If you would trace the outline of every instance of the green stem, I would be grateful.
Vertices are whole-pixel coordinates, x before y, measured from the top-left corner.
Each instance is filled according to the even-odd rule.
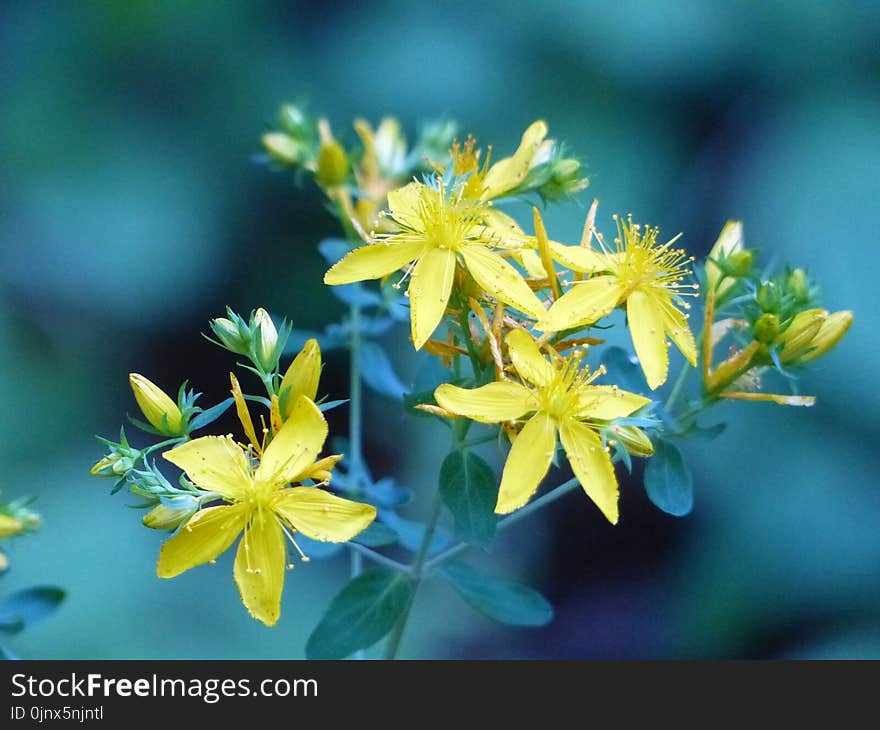
[[[579,484],[577,478],[572,478],[510,515],[500,520],[497,526],[498,530],[504,529],[518,522],[534,512],[539,510],[578,488]],[[431,571],[443,563],[457,556],[474,546],[469,543],[460,542],[437,555],[425,564],[425,572]]]
[[[391,632],[386,648],[385,659],[394,659],[398,652],[402,638],[408,622],[415,596],[425,572],[427,560],[433,538],[442,509],[442,501],[438,490],[434,498],[431,514],[427,523],[411,572],[413,579],[412,589],[406,607]]]
[[[354,577],[362,572],[362,557],[365,557],[378,564],[406,574],[411,573],[411,568],[387,557],[365,546],[358,543],[348,543],[352,554],[352,576]],[[356,557],[359,562],[355,562]]]
[[[479,357],[473,342],[470,328],[469,315],[469,310],[466,302],[463,302],[460,308],[458,317],[460,326],[474,374],[478,378],[482,368]]]
[[[363,457],[362,446],[362,385],[359,364],[359,355],[361,343],[360,322],[362,314],[358,305],[350,305],[350,338],[349,342],[350,364],[350,381],[349,388],[350,392],[349,411],[349,472],[356,480],[360,480],[362,476]]]
[[[689,364],[684,364],[676,380],[672,390],[666,402],[665,407],[667,412],[671,412],[672,408],[680,395],[685,382],[689,373]]]

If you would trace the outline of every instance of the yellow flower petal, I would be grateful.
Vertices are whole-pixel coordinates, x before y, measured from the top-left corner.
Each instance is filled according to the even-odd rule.
[[[259,451],[261,447],[261,442],[257,437],[255,429],[240,385],[234,373],[230,373],[231,391],[235,402],[237,415],[245,433],[251,444]]]
[[[516,258],[524,267],[528,276],[533,278],[542,279],[547,277],[540,255],[537,251],[524,249],[516,253]]]
[[[531,391],[516,382],[492,382],[474,389],[466,389],[448,384],[440,385],[435,392],[435,397],[439,405],[446,410],[471,419],[485,423],[495,423],[517,419],[530,411],[536,410],[539,404]]]
[[[651,402],[651,399],[623,390],[615,386],[587,386],[579,393],[577,411],[573,414],[576,419],[592,418],[606,420],[625,417]]]
[[[554,421],[545,413],[539,412],[528,421],[514,441],[503,471],[495,513],[507,514],[525,505],[536,491],[549,469],[556,447],[556,427]]]
[[[567,268],[580,273],[590,273],[612,269],[611,264],[607,256],[583,246],[567,246],[550,240],[549,247],[553,258]]]
[[[460,252],[470,273],[479,286],[497,299],[534,318],[540,318],[546,314],[546,308],[526,283],[521,274],[510,264],[500,256],[480,244],[465,246]]]
[[[627,297],[627,318],[634,347],[649,386],[653,391],[666,381],[668,370],[668,357],[665,331],[662,314],[662,304],[658,302],[656,297],[649,294],[642,290],[636,290]]]
[[[670,299],[662,300],[662,318],[665,331],[682,353],[691,366],[697,366],[697,347],[687,319],[682,312],[677,309]]]
[[[420,208],[425,187],[422,183],[412,182],[402,187],[391,191],[387,195],[389,211],[393,219],[410,229],[421,231],[423,227],[423,221],[420,214]]]
[[[547,386],[554,376],[554,368],[542,354],[534,338],[523,329],[514,329],[506,336],[506,341],[513,364],[515,368],[521,377],[538,386]]]
[[[277,519],[270,510],[254,514],[239,545],[234,565],[234,577],[244,604],[251,616],[268,626],[275,625],[280,615],[280,607],[287,561],[286,548],[283,532]]]
[[[318,342],[314,339],[309,339],[288,368],[282,380],[279,390],[279,396],[282,415],[285,420],[289,417],[299,396],[302,395],[314,401],[316,397],[321,371],[321,354]]]
[[[801,359],[806,362],[814,359],[826,353],[835,346],[846,333],[852,324],[853,318],[853,312],[844,310],[832,313],[825,318],[818,333],[814,338],[812,344],[813,349],[806,353]]]
[[[317,406],[309,399],[304,396],[299,396],[294,405],[290,415],[264,452],[254,476],[254,481],[279,486],[291,481],[313,463],[324,444],[328,431],[327,423]]]
[[[536,153],[547,134],[547,126],[544,121],[538,120],[528,127],[522,137],[520,145],[513,156],[501,160],[493,165],[486,174],[483,180],[481,199],[486,200],[497,197],[519,185],[526,177]]]
[[[455,254],[451,249],[432,248],[426,251],[416,264],[411,275],[411,282],[408,290],[411,310],[411,330],[414,347],[419,350],[431,336],[445,313],[452,287],[456,264]]]
[[[229,436],[205,436],[185,443],[163,454],[164,458],[182,469],[193,483],[205,490],[215,492],[227,498],[235,500],[243,498],[252,483],[244,450]]]
[[[325,273],[324,283],[328,285],[342,285],[367,280],[378,279],[391,274],[418,258],[424,249],[425,243],[420,240],[391,242],[387,241],[366,245],[355,249],[334,265]]]
[[[533,245],[534,238],[527,235],[513,218],[494,207],[486,207],[481,210],[480,217],[484,227],[490,230],[482,232],[481,238],[491,238],[493,245],[508,248],[516,248]]]
[[[183,526],[177,534],[162,545],[157,566],[157,575],[161,578],[172,578],[198,565],[214,560],[232,544],[244,527],[249,510],[245,505],[235,505],[211,507],[199,511]]]
[[[347,542],[365,529],[375,520],[376,510],[374,506],[341,498],[316,487],[296,487],[282,490],[273,505],[274,509],[297,530],[312,539],[330,542]]]
[[[616,276],[600,275],[572,285],[568,292],[553,304],[543,319],[539,321],[538,327],[545,331],[560,331],[593,323],[610,313],[617,305],[624,290]]]
[[[608,454],[604,449],[600,438],[593,430],[573,419],[566,419],[560,425],[560,435],[562,443],[575,475],[587,494],[612,524],[616,524],[618,520],[618,487],[614,469]]]

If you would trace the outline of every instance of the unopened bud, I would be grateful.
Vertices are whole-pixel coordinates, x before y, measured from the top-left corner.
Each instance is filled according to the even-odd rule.
[[[803,304],[809,301],[810,297],[810,292],[806,272],[800,268],[796,268],[789,273],[787,280],[787,285],[790,292],[798,304]]]
[[[175,529],[193,514],[194,509],[173,509],[168,507],[163,504],[159,504],[145,515],[142,521],[145,526],[152,529],[161,530],[168,530]]]
[[[141,410],[148,422],[162,434],[168,436],[178,436],[183,434],[186,426],[183,416],[177,404],[157,386],[142,375],[131,373],[130,378],[130,383],[136,399]]]
[[[234,353],[243,355],[247,355],[249,351],[249,334],[247,331],[243,332],[236,323],[227,318],[222,317],[211,320],[210,325],[214,333],[225,348]]]
[[[638,456],[647,457],[653,455],[654,451],[653,445],[647,435],[640,428],[633,426],[628,426],[616,425],[612,429],[616,437],[626,448],[629,453]]]
[[[323,187],[332,187],[341,185],[347,180],[349,169],[349,162],[344,149],[335,139],[322,143],[318,156],[317,171],[317,180]]]
[[[752,250],[747,249],[743,249],[733,253],[724,260],[724,268],[727,275],[734,278],[738,278],[746,276],[750,273],[752,268],[754,255]]]
[[[19,534],[24,528],[22,524],[19,520],[7,515],[0,514],[0,538],[4,538],[13,536]]]
[[[256,356],[261,366],[267,371],[273,370],[280,354],[277,350],[278,340],[278,332],[271,318],[264,308],[259,308],[254,315],[254,347]]]
[[[287,165],[295,165],[300,163],[303,158],[303,147],[301,143],[284,133],[273,132],[264,134],[261,139],[264,148],[275,161]]]
[[[812,349],[803,355],[802,360],[809,361],[823,355],[833,348],[847,332],[853,322],[853,313],[849,311],[838,311],[825,317],[818,332],[812,340]]]
[[[800,312],[793,319],[790,325],[780,336],[778,342],[780,346],[780,360],[785,363],[793,361],[812,347],[813,340],[818,333],[828,313],[821,309],[813,309]]]
[[[775,340],[779,331],[779,318],[776,314],[765,313],[758,318],[753,328],[753,337],[755,341],[764,344],[770,344]]]

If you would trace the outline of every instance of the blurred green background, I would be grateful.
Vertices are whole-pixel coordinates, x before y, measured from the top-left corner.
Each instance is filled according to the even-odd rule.
[[[270,630],[248,618],[236,595],[229,557],[168,582],[155,578],[154,565],[162,535],[143,528],[126,495],[108,496],[109,485],[87,476],[101,450],[93,434],[114,435],[124,412],[134,409],[126,375],[135,369],[172,391],[187,377],[212,401],[223,397],[230,360],[198,335],[227,304],[245,311],[260,305],[289,316],[297,327],[318,328],[342,310],[321,284],[322,262],[313,245],[337,231],[317,194],[253,163],[260,135],[282,101],[306,101],[351,139],[350,118],[398,115],[412,134],[420,121],[447,115],[497,150],[512,150],[525,126],[539,116],[586,161],[605,230],[615,210],[678,232],[694,254],[705,254],[727,217],[744,219],[747,242],[761,249],[765,261],[805,264],[820,279],[828,309],[854,309],[857,320],[846,340],[807,376],[803,388],[820,399],[811,411],[748,403],[724,407],[731,426],[717,442],[688,444],[697,490],[695,513],[679,521],[650,506],[641,487],[640,468],[623,486],[623,523],[614,529],[577,493],[500,537],[493,562],[501,574],[537,585],[558,606],[556,623],[538,630],[501,628],[473,614],[450,591],[432,583],[419,597],[403,654],[414,657],[880,657],[880,552],[876,376],[880,367],[876,205],[880,195],[880,5],[870,1],[788,3],[661,1],[490,3],[104,2],[21,2],[3,3],[0,20],[0,454],[4,495],[36,494],[45,529],[9,547],[12,570],[0,580],[0,594],[35,583],[62,585],[70,596],[56,616],[9,643],[19,655],[36,658],[301,657],[306,637],[348,571],[344,556],[300,568],[288,577],[281,624]],[[432,486],[441,460],[435,425],[410,420],[395,403],[371,395],[367,405],[367,451],[376,475],[391,474],[422,491]],[[571,205],[550,212],[547,223],[556,238],[577,235],[586,209]],[[345,396],[345,359],[330,356],[324,386],[335,397]],[[404,372],[413,372],[404,331],[387,339]]]

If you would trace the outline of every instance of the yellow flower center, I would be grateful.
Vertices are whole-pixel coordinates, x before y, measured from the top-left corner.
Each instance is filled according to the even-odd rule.
[[[573,415],[578,409],[580,397],[585,388],[604,372],[604,368],[591,372],[586,368],[579,367],[585,352],[578,351],[563,359],[561,364],[556,369],[553,377],[548,385],[536,388],[541,405],[541,409],[557,421]]]

